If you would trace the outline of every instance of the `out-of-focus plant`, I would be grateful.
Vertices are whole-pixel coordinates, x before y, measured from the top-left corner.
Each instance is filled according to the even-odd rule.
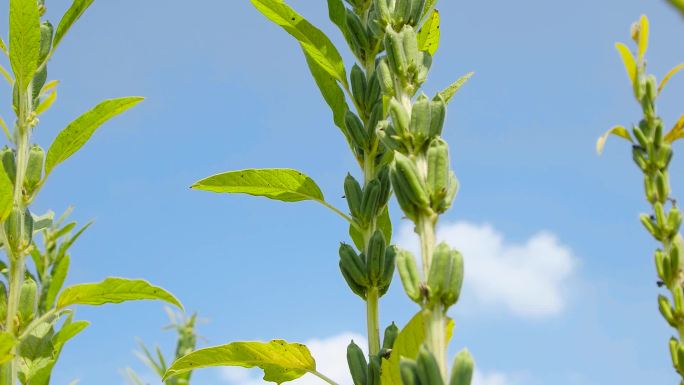
[[[170,363],[184,356],[196,349],[197,341],[198,337],[196,331],[197,315],[194,314],[189,317],[182,313],[177,313],[167,307],[167,312],[171,323],[165,329],[175,330],[177,336],[176,348]],[[141,341],[139,344],[140,349],[137,353],[138,357],[160,380],[164,375],[168,368],[166,360],[163,353],[159,347],[155,347],[154,355]],[[167,385],[189,385],[192,371],[188,371],[163,381]],[[126,368],[126,375],[128,380],[131,385],[145,385],[145,382],[130,368]]]
[[[0,385],[14,385],[18,380],[23,384],[39,385],[48,384],[52,369],[58,359],[64,344],[87,326],[86,321],[73,321],[72,305],[96,305],[143,299],[159,299],[180,306],[179,302],[169,293],[142,280],[108,278],[99,283],[63,287],[70,263],[69,249],[87,225],[71,235],[77,224],[64,222],[66,215],[54,222],[52,212],[40,217],[32,213],[30,207],[53,170],[82,147],[103,123],[139,103],[143,98],[129,97],[104,101],[72,122],[59,133],[47,151],[32,141],[32,134],[39,124],[39,119],[54,104],[58,81],[48,81],[48,62],[69,30],[94,0],[74,0],[56,27],[42,18],[46,10],[44,0],[9,0],[9,45],[0,38],[0,51],[9,61],[11,72],[0,64],[0,71],[12,91],[10,101],[15,118],[8,122],[0,120],[8,145],[0,151],[0,241],[6,254],[4,276],[0,283],[0,372]],[[43,234],[43,247],[38,247],[33,236],[39,233]],[[27,268],[27,256],[33,262],[34,270]]]
[[[298,41],[310,71],[361,171],[360,181],[348,173],[343,184],[348,208],[345,212],[328,203],[316,183],[302,172],[289,169],[253,169],[221,173],[197,182],[192,188],[219,193],[243,193],[287,202],[314,201],[330,209],[348,222],[350,243],[342,243],[339,249],[339,263],[342,275],[352,292],[365,301],[369,357],[352,341],[346,354],[354,385],[440,385],[470,385],[474,362],[467,349],[458,354],[450,376],[446,356],[453,323],[446,315],[447,309],[458,301],[463,279],[463,260],[460,253],[445,244],[435,245],[435,228],[438,219],[451,205],[457,190],[457,181],[450,166],[448,145],[441,136],[448,102],[471,74],[466,75],[432,98],[419,91],[427,77],[440,41],[440,14],[435,8],[436,0],[346,0],[328,0],[329,17],[340,30],[356,59],[349,74],[339,52],[327,36],[281,0],[251,0],[252,4],[267,18],[280,26]],[[332,384],[332,380],[316,370],[315,360],[304,345],[275,340],[270,342],[238,342],[196,351],[176,361],[167,372],[167,378],[201,367],[230,365],[263,368],[265,380],[280,383],[311,373]],[[420,310],[400,333],[393,323],[387,327],[381,340],[378,318],[379,300],[389,288],[396,265],[408,296],[420,306]],[[421,242],[422,269],[418,269],[414,256],[391,245],[392,229],[387,208],[392,188],[406,217],[413,221]]]
[[[682,270],[684,259],[684,244],[680,231],[682,220],[682,214],[675,199],[671,194],[669,165],[673,156],[672,146],[674,142],[684,137],[684,114],[668,132],[664,122],[657,113],[656,102],[670,78],[684,68],[684,63],[672,68],[659,83],[655,76],[647,73],[645,56],[649,39],[649,22],[646,16],[642,16],[639,21],[632,26],[632,37],[637,46],[635,54],[623,43],[615,44],[625,66],[636,99],[642,111],[643,118],[629,130],[623,126],[619,125],[612,128],[597,141],[597,152],[601,153],[608,137],[614,135],[631,142],[633,161],[643,174],[645,196],[652,209],[651,213],[641,214],[640,219],[646,230],[661,245],[654,253],[656,269],[659,278],[658,285],[668,291],[671,296],[659,295],[658,300],[660,312],[670,326],[675,329],[677,336],[671,338],[669,343],[673,365],[684,383],[684,277]]]
[[[682,15],[683,17],[684,15],[684,0],[668,0],[668,2],[678,9]]]

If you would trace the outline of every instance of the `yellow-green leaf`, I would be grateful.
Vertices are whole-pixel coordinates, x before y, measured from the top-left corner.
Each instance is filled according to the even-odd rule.
[[[108,100],[101,103],[75,120],[59,133],[57,137],[50,147],[46,155],[45,174],[47,175],[52,171],[54,167],[68,158],[81,148],[89,139],[96,130],[109,119],[127,110],[142,101],[143,97],[127,97]]]
[[[10,86],[13,86],[14,84],[14,79],[13,79],[11,74],[1,65],[0,66],[0,73]]]
[[[13,198],[14,188],[13,184],[9,178],[2,164],[0,164],[0,222],[2,222],[8,217],[12,210],[13,206]]]
[[[0,365],[11,360],[13,356],[12,355],[12,350],[17,342],[15,338],[12,334],[5,332],[0,332]]]
[[[605,144],[608,138],[612,134],[621,137],[632,142],[633,142],[630,134],[628,130],[622,126],[617,125],[610,129],[600,137],[598,139],[596,145],[596,150],[599,155],[602,154]]]
[[[304,50],[329,74],[346,86],[347,82],[345,68],[340,54],[328,37],[321,31],[296,12],[282,0],[251,0],[251,3],[267,18],[280,26],[291,35],[300,42]]]
[[[615,47],[618,51],[622,59],[625,68],[633,86],[636,82],[637,70],[637,66],[633,55],[629,49],[625,44],[621,43],[616,43]]]
[[[440,16],[439,11],[435,9],[422,26],[417,36],[419,49],[427,52],[433,57],[439,47],[440,37]]]
[[[307,200],[324,201],[323,195],[319,187],[311,178],[299,171],[290,169],[246,169],[248,170],[233,171],[215,175],[199,181],[192,186],[193,189],[222,193],[239,193],[265,197],[286,202],[295,202]]]
[[[680,64],[671,69],[665,76],[660,83],[659,87],[658,88],[658,93],[660,93],[667,83],[675,74],[684,69],[684,63],[680,63]]]
[[[457,92],[474,74],[474,72],[470,72],[465,75],[461,77],[445,89],[438,93],[443,99],[447,104],[451,99]]]
[[[675,141],[684,137],[684,115],[682,115],[672,129],[668,132],[664,138],[665,141],[671,143]]]
[[[110,303],[119,303],[127,301],[140,300],[161,300],[182,308],[181,303],[171,294],[162,288],[152,285],[148,282],[143,280],[136,280],[120,278],[108,278],[98,283],[81,284],[68,287],[61,293],[57,301],[56,307],[59,309],[72,305],[100,305]]]
[[[649,21],[646,15],[642,15],[640,19],[639,33],[638,44],[638,59],[639,63],[642,63],[646,52],[648,47],[649,37],[650,30]]]
[[[10,51],[9,53],[11,66],[20,89],[25,90],[31,81],[37,69],[39,59],[40,39],[40,18],[37,0],[10,0],[9,9],[10,15],[9,22],[10,26],[9,47]]]
[[[197,350],[175,361],[169,368],[164,376],[163,381],[172,376],[201,368],[221,366],[237,366],[249,368],[258,367],[264,371],[264,380],[279,384],[299,378],[308,372],[312,373],[316,372],[316,364],[308,348],[304,345],[296,343],[291,343],[281,340],[274,340],[269,342],[236,342],[224,345]]]
[[[74,0],[71,6],[65,13],[60,21],[54,36],[53,43],[53,51],[57,47],[65,35],[72,26],[88,8],[92,4],[94,0]]]
[[[40,115],[46,112],[53,104],[56,99],[57,95],[57,93],[56,92],[52,92],[44,99],[41,102],[35,109],[34,112],[38,115]]]
[[[425,331],[424,315],[421,310],[413,317],[401,331],[397,337],[392,348],[392,352],[389,359],[382,359],[381,376],[381,385],[402,385],[399,364],[401,357],[405,357],[411,359],[415,359],[421,346],[425,341],[426,336]],[[448,343],[452,336],[454,324],[453,320],[448,318],[446,328],[446,339]]]

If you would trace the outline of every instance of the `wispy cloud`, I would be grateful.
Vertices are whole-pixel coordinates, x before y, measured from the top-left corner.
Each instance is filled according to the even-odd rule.
[[[465,222],[445,222],[439,227],[437,234],[438,241],[444,241],[461,251],[465,260],[465,289],[469,295],[473,295],[478,305],[489,306],[503,306],[514,314],[522,317],[537,318],[559,315],[564,310],[567,300],[566,286],[574,274],[577,266],[577,259],[568,246],[561,243],[553,233],[541,230],[522,243],[514,243],[506,242],[502,233],[489,224],[476,224]],[[405,225],[400,229],[397,242],[401,247],[411,250],[418,256],[419,241],[411,225]]]

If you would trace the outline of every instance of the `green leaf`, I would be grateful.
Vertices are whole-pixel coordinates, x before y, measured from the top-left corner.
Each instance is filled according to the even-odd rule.
[[[596,150],[599,155],[601,155],[603,151],[606,142],[608,138],[611,134],[621,137],[628,140],[628,141],[633,142],[630,134],[627,129],[622,126],[617,125],[611,128],[598,139],[596,145]]]
[[[633,86],[636,82],[637,70],[637,66],[634,57],[629,49],[625,44],[621,43],[616,43],[615,46],[619,53],[622,59],[624,66]]]
[[[420,347],[424,342],[426,337],[425,332],[424,316],[422,311],[419,311],[407,324],[401,331],[397,337],[392,348],[392,351],[389,359],[382,359],[381,370],[381,384],[386,385],[402,385],[399,366],[400,358],[405,357],[411,359],[415,359],[419,351]],[[453,331],[454,323],[452,319],[448,319],[446,327],[446,335],[447,343],[451,338]]]
[[[282,0],[250,0],[253,5],[265,16],[270,20],[279,25],[300,42],[303,48],[311,58],[315,61],[329,74],[346,86],[347,84],[345,68],[340,54],[328,37],[291,8]]]
[[[682,16],[684,16],[684,0],[669,0],[670,3],[674,6],[680,11]]]
[[[182,309],[181,303],[172,295],[163,289],[152,285],[146,281],[142,280],[135,280],[120,278],[108,278],[103,281],[98,283],[82,284],[67,287],[58,298],[56,307],[59,309],[72,305],[100,305],[110,303],[120,303],[125,301],[140,300],[161,300],[174,305]]]
[[[69,255],[66,255],[56,263],[52,269],[51,273],[51,277],[47,291],[45,299],[45,304],[47,308],[51,308],[54,304],[54,302],[65,281],[68,271],[70,263],[70,259]]]
[[[10,34],[9,38],[10,50],[10,61],[17,83],[22,90],[26,90],[34,75],[38,67],[40,43],[40,19],[38,5],[36,0],[10,0]]]
[[[346,139],[348,144],[352,142],[345,128],[344,118],[346,113],[349,109],[344,92],[336,80],[327,73],[304,49],[304,54],[311,73],[319,89],[321,94],[332,111],[333,115],[333,120],[335,124],[342,132]]]
[[[330,21],[331,20],[345,35],[347,30],[346,25],[346,8],[341,0],[327,0]]]
[[[61,163],[81,148],[89,139],[96,130],[109,119],[127,110],[145,99],[141,97],[126,97],[122,98],[108,100],[99,104],[91,110],[80,116],[59,133],[57,137],[50,147],[46,156],[45,173],[47,175],[53,170],[55,166]]]
[[[16,344],[16,339],[12,334],[5,332],[0,332],[0,364],[10,361],[12,358],[12,350]]]
[[[426,17],[431,10],[433,10],[437,2],[437,0],[427,0],[425,3],[423,12],[421,18],[421,19]]]
[[[642,62],[648,47],[649,37],[650,32],[649,21],[646,15],[642,15],[640,18],[639,34],[638,43],[638,58],[639,62]]]
[[[74,0],[72,4],[69,9],[65,13],[60,21],[55,33],[52,50],[54,51],[70,28],[74,24],[93,2],[95,0]]]
[[[163,381],[172,376],[200,368],[219,366],[237,366],[249,368],[258,367],[264,370],[264,380],[279,384],[299,378],[308,372],[315,372],[316,364],[308,349],[305,345],[278,340],[274,340],[266,343],[260,342],[236,342],[225,345],[201,349],[191,353],[175,361],[165,374]]]
[[[12,210],[13,206],[13,191],[14,187],[13,184],[7,175],[5,171],[4,166],[0,165],[0,222],[2,222],[8,217]]]
[[[18,348],[19,361],[19,376],[23,383],[38,384],[44,383],[44,379],[49,377],[49,373],[54,365],[56,357],[53,356],[54,348],[52,341],[54,334],[53,324],[57,321],[57,317],[53,317],[50,321],[41,323],[34,328],[26,337],[22,339]]]
[[[470,72],[462,76],[449,86],[445,89],[438,93],[443,99],[447,104],[457,92],[474,74],[474,72]]]
[[[9,56],[9,53],[7,49],[7,46],[2,38],[0,36],[0,51],[3,53],[7,56]]]
[[[70,315],[66,320],[64,324],[58,332],[54,335],[52,339],[52,343],[57,351],[60,351],[64,344],[82,332],[86,328],[91,324],[87,321],[72,321],[73,315]]]
[[[438,10],[434,10],[430,16],[425,22],[421,28],[417,36],[419,50],[428,52],[433,57],[439,47],[440,35],[440,15]]]
[[[295,202],[307,200],[324,201],[323,194],[315,182],[308,176],[296,170],[288,169],[249,169],[218,174],[207,178],[195,183],[191,188],[219,193],[239,193],[265,197],[286,202]]]

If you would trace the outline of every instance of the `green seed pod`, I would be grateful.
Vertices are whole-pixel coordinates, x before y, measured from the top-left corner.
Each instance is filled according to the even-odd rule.
[[[388,166],[383,166],[378,173],[376,179],[380,181],[381,188],[380,201],[383,206],[388,202],[391,192],[391,184],[389,176],[390,171]]]
[[[35,314],[37,307],[37,285],[35,281],[29,277],[27,277],[21,287],[20,300],[19,298],[18,312],[23,325],[28,324]]]
[[[393,15],[393,20],[395,25],[398,26],[405,24],[408,22],[411,16],[412,0],[395,0],[395,5]]]
[[[402,38],[399,34],[388,28],[385,37],[385,49],[386,47],[388,61],[395,74],[402,78],[405,78],[408,65],[406,56],[404,51]]]
[[[415,258],[411,252],[405,250],[401,250],[397,253],[396,260],[397,270],[398,270],[404,289],[409,298],[415,302],[420,304],[422,299],[420,276],[418,270]]]
[[[684,309],[684,293],[682,292],[682,288],[680,285],[676,285],[673,291],[674,308],[677,314],[678,313],[682,313]]]
[[[420,64],[414,73],[414,77],[413,80],[415,85],[418,86],[422,85],[427,79],[432,63],[432,57],[429,53],[425,51],[421,51],[419,54],[419,62]]]
[[[681,260],[679,247],[676,245],[675,241],[671,246],[669,257],[669,262],[670,270],[674,277],[678,276],[681,270],[680,265]]]
[[[353,340],[352,340],[347,349],[347,361],[354,385],[367,385],[367,377],[368,365],[365,356],[363,352],[358,345],[355,344]]]
[[[366,111],[368,105],[366,104],[367,84],[367,80],[365,74],[359,66],[355,64],[352,68],[350,76],[350,81],[352,90],[352,94],[357,105],[364,111]]]
[[[370,113],[366,126],[366,131],[369,135],[370,148],[374,148],[377,144],[377,135],[376,131],[378,124],[383,118],[383,108],[382,103],[376,103]]]
[[[42,179],[45,154],[44,150],[38,145],[32,145],[29,151],[29,154],[24,182],[24,188],[27,194],[31,196]]]
[[[647,174],[644,174],[644,190],[648,201],[652,204],[659,200],[659,195],[656,189],[656,183],[654,178]]]
[[[368,109],[374,109],[379,103],[380,107],[382,105],[381,100],[382,91],[378,76],[375,70],[370,77],[367,82],[367,89],[365,99],[365,104]],[[379,120],[383,118],[380,116]]]
[[[671,356],[672,361],[675,368],[679,367],[678,352],[678,348],[679,344],[677,340],[673,337],[671,337],[669,341],[669,345]]]
[[[368,273],[368,279],[371,286],[377,287],[381,286],[381,281],[385,260],[386,242],[381,230],[376,230],[371,237],[368,243],[367,250],[366,269]]]
[[[682,221],[682,213],[677,207],[673,207],[670,211],[667,218],[667,227],[670,235],[676,235],[679,231]]]
[[[658,87],[656,78],[652,75],[648,75],[646,82],[646,96],[650,101],[654,101],[658,94],[658,90],[657,92]]]
[[[419,149],[422,148],[423,144],[430,139],[431,117],[431,103],[425,94],[421,94],[416,100],[412,107],[412,113],[411,113],[409,129],[413,137],[413,143],[415,147]]]
[[[645,150],[640,147],[636,146],[633,146],[632,157],[633,155],[633,160],[642,171],[647,172],[649,167],[649,164],[646,158],[647,157],[646,152]]]
[[[381,142],[388,150],[395,151],[400,151],[405,150],[405,146],[398,140],[397,134],[392,124],[388,120],[384,120],[379,122],[376,128],[376,132],[378,137]]]
[[[368,368],[368,385],[381,385],[380,377],[381,375],[381,362],[379,356],[375,355],[370,357],[370,360]]]
[[[429,200],[425,183],[420,177],[416,166],[409,158],[399,152],[395,152],[394,163],[393,161],[391,172],[397,175],[397,181],[404,182],[403,188],[408,194],[408,196],[415,205],[423,210],[429,206]],[[398,188],[394,186],[396,190]]]
[[[410,19],[409,19],[408,23],[414,27],[420,24],[421,19],[425,5],[425,0],[412,0],[411,4],[412,6]]]
[[[369,287],[368,275],[365,264],[363,260],[350,245],[343,243],[342,242],[339,249],[340,263],[341,268],[349,273],[349,274],[359,286],[365,287]]]
[[[16,178],[16,166],[15,155],[14,150],[6,146],[1,150],[2,161],[2,165],[4,169],[6,174],[12,183],[14,185]]]
[[[651,142],[646,136],[642,130],[642,129],[638,127],[634,127],[633,129],[633,133],[639,144],[642,148],[647,148]]]
[[[346,25],[354,47],[357,52],[367,52],[370,47],[368,36],[365,28],[362,22],[359,18],[353,11],[347,10],[346,15]]]
[[[649,216],[649,215],[645,214],[641,214],[640,216],[640,220],[642,224],[653,237],[659,240],[660,240],[661,236],[660,231],[653,222]]]
[[[362,197],[363,193],[360,185],[352,175],[349,173],[345,179],[344,186],[345,195],[352,217],[356,218],[360,217]]]
[[[405,25],[402,29],[400,35],[402,40],[403,48],[407,63],[407,71],[415,71],[420,63],[422,58],[419,54],[418,44],[417,37],[415,30],[409,25]]]
[[[420,348],[416,361],[418,378],[422,384],[437,385],[443,385],[444,381],[438,364],[433,354],[426,347],[424,343]]]
[[[366,223],[367,223],[378,214],[381,202],[380,201],[382,187],[377,179],[372,179],[364,189],[361,207],[360,218]]]
[[[472,356],[467,349],[463,349],[455,357],[452,369],[449,385],[470,385],[472,378],[475,364]]]
[[[39,61],[42,63],[47,57],[49,55],[52,45],[52,41],[54,29],[52,25],[49,21],[43,21],[40,26],[40,36]]]
[[[659,310],[662,315],[670,326],[677,328],[677,323],[673,314],[673,310],[668,299],[664,295],[659,295],[658,298]]]
[[[661,169],[665,169],[668,167],[673,155],[670,143],[664,142],[662,144],[655,154],[654,158],[656,163],[657,167]]]
[[[400,372],[402,381],[402,385],[423,385],[420,381],[418,377],[418,371],[416,361],[400,357]],[[424,384],[427,385],[432,385],[430,384]]]
[[[433,98],[430,110],[431,112],[431,118],[430,120],[431,124],[428,137],[433,138],[441,135],[443,128],[446,116],[446,103],[441,95],[438,95],[434,98]]]
[[[359,147],[363,150],[368,150],[369,146],[369,138],[364,126],[362,122],[357,115],[347,109],[345,116],[345,126],[353,141],[355,145]]]
[[[461,254],[455,250],[451,250],[446,243],[440,243],[435,249],[433,253],[427,283],[430,290],[431,300],[440,300],[447,308],[457,302],[459,297],[463,280],[463,260]]]
[[[385,253],[384,264],[383,268],[382,275],[379,286],[380,290],[379,293],[381,297],[386,293],[390,286],[394,272],[395,268],[395,263],[397,251],[395,246],[391,246],[386,248]]]
[[[681,343],[678,345],[677,352],[677,356],[678,368],[677,366],[678,371],[683,372],[684,372],[684,347]]]
[[[389,7],[388,0],[373,0],[375,5],[374,9],[376,9],[378,14],[379,19],[383,25],[390,24],[392,19],[392,15]]]
[[[349,273],[343,266],[341,260],[339,264],[340,265],[340,269],[344,279],[354,294],[358,295],[361,299],[366,300],[366,288],[358,284],[357,282]]]
[[[427,186],[433,209],[437,209],[441,205],[441,201],[446,197],[449,186],[450,179],[449,156],[449,149],[447,143],[442,139],[438,137],[431,141],[427,151],[427,163],[428,167],[427,182]]]
[[[670,190],[668,181],[667,174],[657,170],[655,177],[655,185],[657,193],[658,199],[661,202],[665,202],[669,195]]]
[[[663,281],[669,281],[669,277],[665,275],[665,269],[664,271],[665,261],[665,256],[663,252],[659,249],[654,253],[656,267],[658,275]]]
[[[383,94],[389,96],[395,94],[394,85],[394,78],[389,66],[387,57],[382,57],[378,62],[376,66],[376,71],[378,78],[379,84]]]
[[[453,171],[449,171],[449,179],[447,191],[445,197],[435,206],[434,210],[440,214],[446,212],[451,206],[453,202],[458,191],[458,181]]]
[[[28,209],[22,211],[15,205],[11,212],[4,223],[5,232],[8,244],[13,251],[17,254],[22,251],[31,244],[33,229],[33,219]]]
[[[400,207],[406,216],[411,219],[415,219],[421,210],[414,204],[411,197],[409,196],[411,193],[406,181],[403,177],[396,172],[392,171],[390,174],[390,178],[393,189]]]
[[[659,228],[663,229],[667,227],[667,220],[663,204],[659,202],[657,202],[653,205],[656,221],[656,222]]]
[[[393,321],[385,330],[384,333],[382,348],[387,350],[391,350],[397,337],[399,333],[399,329]]]
[[[390,100],[389,109],[389,113],[391,117],[395,127],[400,135],[400,136],[405,137],[408,133],[410,125],[410,117],[408,112],[400,102],[399,102],[394,98]]]

